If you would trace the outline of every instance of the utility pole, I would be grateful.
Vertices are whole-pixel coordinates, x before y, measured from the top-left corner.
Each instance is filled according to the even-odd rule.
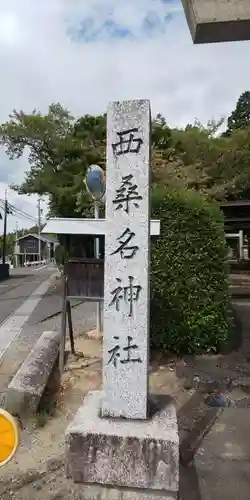
[[[98,301],[96,307],[97,307],[96,314],[96,328],[97,336],[100,336],[100,332],[102,331],[102,327],[101,320],[102,322],[101,316],[102,306],[100,301]],[[95,238],[95,258],[98,259],[100,258],[100,242],[99,238]],[[95,219],[99,219],[99,201],[96,200],[94,201]]]
[[[18,266],[18,260],[17,249],[18,243],[17,245],[18,237],[18,223],[16,220],[15,235],[15,268],[19,267]]]
[[[3,248],[2,263],[5,264],[6,259],[6,255],[7,237],[7,215],[8,211],[7,194],[7,190],[5,190],[5,194],[4,211],[4,222],[3,241]]]
[[[39,253],[38,259],[40,263],[41,261],[41,238],[40,240],[41,232],[41,199],[39,196],[38,201],[38,206],[37,204],[38,210],[38,244],[38,255]]]

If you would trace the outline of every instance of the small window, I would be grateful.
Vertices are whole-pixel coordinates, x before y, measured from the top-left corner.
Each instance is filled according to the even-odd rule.
[[[30,240],[26,240],[26,245],[25,243],[26,248],[32,250],[30,249],[35,249],[36,247],[36,240],[34,239],[28,239]]]

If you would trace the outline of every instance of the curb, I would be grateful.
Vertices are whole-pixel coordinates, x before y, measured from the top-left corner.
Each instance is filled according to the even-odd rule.
[[[60,333],[53,331],[44,331],[43,333],[11,381],[6,392],[5,401],[5,409],[10,413],[19,417],[25,416],[29,414],[33,414],[37,411],[41,399],[48,383],[49,378],[52,374],[58,359],[60,340]]]

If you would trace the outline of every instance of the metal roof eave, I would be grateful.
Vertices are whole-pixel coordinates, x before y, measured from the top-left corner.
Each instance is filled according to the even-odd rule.
[[[57,234],[58,235],[62,234],[77,235],[105,235],[107,226],[107,223],[105,219],[98,219],[76,218],[49,218],[41,233]],[[150,232],[151,236],[156,236],[160,234],[160,220],[150,220]]]

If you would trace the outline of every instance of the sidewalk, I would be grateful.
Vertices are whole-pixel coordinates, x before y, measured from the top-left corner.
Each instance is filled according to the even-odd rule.
[[[205,438],[195,457],[194,462],[188,466],[183,475],[185,483],[185,473],[186,475],[186,482],[185,491],[190,493],[188,497],[183,491],[183,500],[249,500],[250,498],[250,442],[249,429],[250,409],[230,408],[223,410],[217,421],[209,433]],[[195,488],[194,480],[195,475],[197,479]],[[191,489],[189,485],[193,479],[193,484]]]
[[[216,421],[204,439],[195,455],[194,460],[181,469],[181,487],[180,500],[236,500],[250,500],[250,435],[249,431],[250,413],[250,302],[242,300],[234,303],[234,307],[241,324],[242,344],[238,352],[229,354],[221,370],[221,380],[225,380],[224,375],[231,376],[231,381],[228,386],[228,390],[223,392],[230,398],[232,406],[227,408],[218,408],[213,410],[218,412]]]

